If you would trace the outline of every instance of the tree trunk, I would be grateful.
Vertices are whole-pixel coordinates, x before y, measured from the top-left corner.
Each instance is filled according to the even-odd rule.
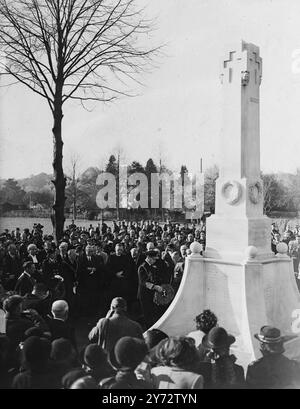
[[[77,216],[77,193],[76,178],[74,174],[73,175],[73,206],[73,219],[76,220]]]
[[[62,104],[60,98],[54,102],[54,110],[53,115],[54,123],[52,131],[53,135],[53,183],[55,188],[54,203],[52,207],[52,213],[51,217],[53,228],[53,233],[56,244],[62,238],[64,227],[65,215],[64,217],[65,196],[65,192],[66,180],[64,175],[62,162],[63,156],[62,126],[62,120],[63,116],[62,111]]]
[[[77,217],[76,204],[76,199],[74,199],[73,206],[73,218],[75,221]]]

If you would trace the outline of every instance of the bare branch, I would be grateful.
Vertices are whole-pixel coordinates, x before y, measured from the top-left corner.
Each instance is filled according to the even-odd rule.
[[[152,28],[152,20],[144,19],[145,9],[136,8],[137,0],[0,0],[0,48],[6,55],[6,60],[0,64],[4,72],[11,75],[25,85],[47,99],[52,111],[56,100],[62,104],[69,99],[106,102],[115,100],[119,96],[137,96],[130,89],[132,85],[144,86],[139,79],[140,73],[149,71],[153,61],[153,57],[159,55],[160,47],[144,47],[142,39],[145,38],[145,45]]]

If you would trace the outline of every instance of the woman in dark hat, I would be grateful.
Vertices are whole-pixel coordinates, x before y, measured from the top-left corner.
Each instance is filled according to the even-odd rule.
[[[201,368],[205,377],[205,388],[210,389],[236,389],[245,388],[245,384],[244,371],[242,367],[236,364],[236,358],[234,355],[230,355],[230,347],[235,341],[235,336],[229,335],[225,329],[221,327],[215,327],[210,330],[208,334],[203,337],[202,344],[207,352],[206,358],[207,356],[208,362],[201,363]]]
[[[158,389],[203,389],[203,376],[196,372],[196,368],[198,360],[197,350],[193,339],[185,337],[171,337],[162,340],[156,347],[156,356],[161,365],[152,368],[151,372],[153,379],[154,387]]]
[[[108,360],[108,356],[105,350],[99,345],[94,343],[87,346],[84,352],[84,362],[83,367],[87,374],[93,377],[96,382],[98,383],[103,379],[108,377],[114,375],[115,372]]]
[[[295,337],[296,336],[282,336],[280,330],[274,327],[268,326],[263,326],[260,331],[260,334],[254,334],[255,338],[260,342],[260,350],[263,357],[251,363],[248,367],[246,380],[248,387],[255,389],[278,389],[295,387],[299,389],[300,383],[300,366],[299,362],[289,359],[283,355],[284,351],[284,342],[285,342]]]
[[[114,377],[105,379],[100,382],[101,389],[153,389],[152,384],[145,381],[137,379],[135,371],[137,367],[143,360],[148,352],[148,348],[144,340],[132,337],[122,337],[117,343],[114,351],[118,368],[117,374]]]
[[[12,385],[12,389],[52,389],[56,388],[55,374],[51,370],[49,363],[51,348],[51,342],[45,339],[35,336],[31,336],[25,340],[22,350],[22,356],[23,360],[22,367],[27,369],[14,377]]]

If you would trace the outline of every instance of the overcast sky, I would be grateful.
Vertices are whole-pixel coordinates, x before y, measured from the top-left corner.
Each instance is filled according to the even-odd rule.
[[[65,169],[69,167],[71,153],[80,154],[82,169],[92,166],[101,166],[116,145],[120,144],[124,150],[127,161],[137,160],[143,163],[151,156],[157,162],[160,154],[168,166],[174,169],[185,163],[189,170],[197,169],[202,156],[204,168],[218,162],[218,152],[221,124],[221,85],[219,79],[220,59],[227,45],[243,39],[259,46],[263,62],[263,77],[261,88],[261,166],[264,171],[284,171],[293,172],[300,164],[300,64],[297,60],[300,56],[300,0],[148,0],[148,16],[157,16],[157,29],[153,41],[167,43],[166,56],[161,60],[159,68],[142,78],[146,86],[139,90],[141,96],[134,98],[124,98],[110,105],[96,105],[92,112],[87,112],[75,102],[65,106],[63,123],[64,153]],[[42,172],[51,173],[52,155],[51,116],[46,102],[22,86],[0,89],[0,178],[14,177],[19,178]],[[145,0],[137,0],[137,4],[144,5]]]

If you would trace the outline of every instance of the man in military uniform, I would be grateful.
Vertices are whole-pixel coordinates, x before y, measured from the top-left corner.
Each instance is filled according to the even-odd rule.
[[[255,338],[257,338],[260,343],[260,349],[263,356],[249,365],[247,371],[246,382],[249,387],[255,389],[280,389],[285,388],[300,387],[300,363],[289,359],[283,355],[284,351],[283,343],[294,337],[292,336],[281,336],[280,330],[274,327],[268,326],[263,326],[260,331],[260,334],[255,334]]]
[[[157,258],[157,253],[154,249],[146,252],[146,260],[141,265],[138,269],[138,277],[139,281],[138,288],[138,293],[137,297],[140,303],[141,307],[144,317],[147,328],[151,327],[160,317],[162,312],[160,307],[153,302],[153,299],[156,291],[162,293],[164,289],[160,286],[163,282],[163,277],[159,273],[159,269],[155,265]]]

